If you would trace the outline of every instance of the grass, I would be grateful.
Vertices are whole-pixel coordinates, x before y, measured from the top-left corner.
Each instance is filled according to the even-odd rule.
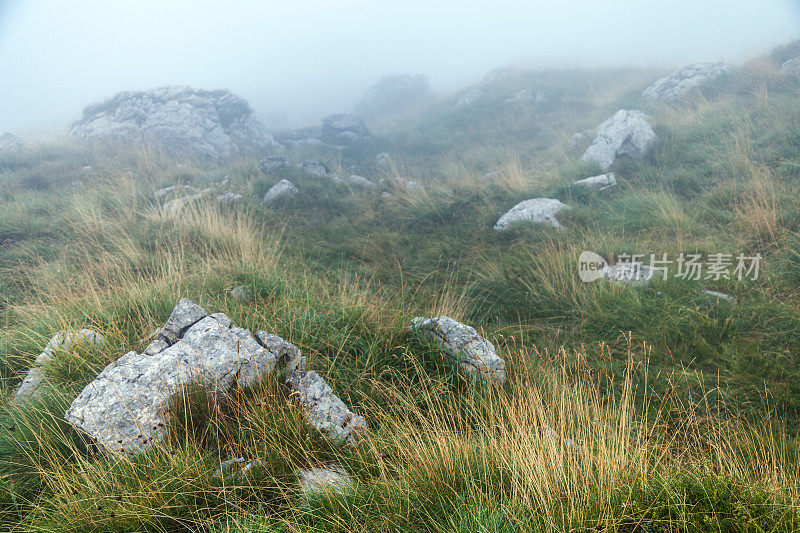
[[[798,441],[800,318],[800,250],[798,84],[776,74],[784,50],[741,67],[726,79],[673,105],[647,105],[660,141],[648,158],[616,163],[617,187],[597,194],[576,189],[569,183],[599,172],[566,140],[623,108],[639,107],[638,94],[657,74],[643,71],[519,72],[487,86],[487,98],[473,107],[454,109],[452,97],[383,121],[369,150],[336,152],[310,147],[291,149],[291,160],[318,157],[338,175],[362,174],[379,184],[371,190],[308,176],[293,167],[276,176],[259,173],[256,160],[245,158],[222,164],[172,158],[151,147],[84,147],[59,142],[0,159],[0,319],[0,379],[5,400],[0,409],[0,522],[11,531],[668,531],[789,531],[798,530]],[[296,344],[348,405],[367,418],[371,429],[356,448],[335,447],[305,423],[277,378],[223,396],[188,387],[171,401],[169,439],[141,456],[103,456],[61,419],[72,398],[106,365],[144,342],[184,296],[252,331],[266,329]],[[758,280],[660,278],[644,289],[579,281],[576,257],[585,249],[602,254],[759,253],[764,257]],[[413,339],[404,329],[413,316],[443,314],[466,322],[488,335],[508,363],[510,381],[504,386],[478,386],[434,346]],[[59,352],[46,367],[48,382],[35,402],[11,403],[10,394],[54,332],[95,328],[108,342]],[[491,228],[499,216],[522,199],[556,197],[572,207],[559,217],[566,229],[523,227],[497,235]],[[206,188],[227,176],[245,200],[230,207],[203,200],[166,214],[153,192],[177,183]],[[295,470],[332,461],[344,466],[356,483],[347,494],[300,495]],[[213,477],[221,460],[235,457],[254,462],[253,474],[238,480]],[[266,207],[257,200],[282,177],[296,183],[301,194]],[[504,101],[523,87],[542,88],[550,97],[547,103]],[[378,168],[373,151],[391,151],[392,165]],[[736,302],[709,297],[707,288],[731,294]],[[236,299],[230,289],[247,287],[252,299]]]

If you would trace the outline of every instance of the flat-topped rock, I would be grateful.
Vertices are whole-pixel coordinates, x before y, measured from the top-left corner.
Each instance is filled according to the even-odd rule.
[[[649,123],[647,115],[638,110],[621,110],[600,125],[595,139],[582,156],[582,161],[590,161],[596,163],[605,171],[620,157],[630,157],[641,158],[648,154],[657,141],[657,137]]]
[[[494,231],[504,231],[514,225],[525,222],[529,223],[549,225],[558,228],[564,228],[555,216],[560,212],[570,207],[556,199],[542,198],[536,198],[523,201],[519,203],[499,218],[494,227]]]
[[[645,89],[642,94],[644,100],[649,102],[660,100],[669,102],[677,100],[693,89],[713,80],[728,72],[731,68],[728,64],[721,63],[698,63],[687,66],[657,81]]]
[[[262,202],[266,204],[270,204],[281,198],[286,198],[295,196],[300,190],[290,181],[283,179],[273,186],[265,193]]]
[[[572,182],[572,186],[577,187],[584,187],[601,191],[613,187],[617,185],[615,176],[613,172],[594,176]]]
[[[289,348],[290,344],[272,339],[264,345],[247,330],[237,327],[226,315],[219,313],[208,315],[203,308],[184,298],[175,308],[163,328],[157,331],[143,353],[129,352],[107,366],[73,401],[64,417],[69,423],[89,436],[104,452],[140,452],[161,441],[165,435],[170,397],[190,384],[200,385],[215,393],[224,393],[232,388],[249,386],[279,370],[294,372],[300,359],[300,350]]]
[[[71,127],[70,137],[86,141],[148,142],[172,153],[218,159],[229,158],[243,152],[256,152],[277,145],[271,135],[254,115],[247,101],[225,90],[211,91],[193,89],[185,86],[169,86],[146,91],[122,92],[107,100],[91,105],[84,110],[82,118]]]
[[[418,336],[433,342],[449,355],[468,373],[485,381],[504,383],[506,379],[505,362],[496,352],[494,345],[480,334],[473,328],[446,316],[440,316],[432,318],[418,317],[412,319],[409,329]]]

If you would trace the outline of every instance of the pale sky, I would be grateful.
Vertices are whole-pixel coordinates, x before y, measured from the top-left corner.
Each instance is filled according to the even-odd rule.
[[[226,88],[247,99],[260,114],[283,109],[294,124],[313,123],[328,114],[350,110],[369,86],[382,74],[427,73],[434,91],[449,91],[475,80],[495,67],[516,64],[545,67],[653,65],[663,67],[707,60],[737,61],[800,37],[800,0],[612,0],[442,1],[292,0],[270,1],[240,0],[0,0],[0,130],[21,133],[60,128],[78,118],[84,106],[122,90],[144,89],[171,84],[184,84],[207,89]]]

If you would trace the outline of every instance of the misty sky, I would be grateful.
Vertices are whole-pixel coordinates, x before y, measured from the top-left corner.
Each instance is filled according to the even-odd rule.
[[[327,114],[349,110],[380,75],[407,72],[428,74],[434,91],[448,91],[476,79],[495,67],[512,64],[539,66],[638,65],[679,66],[687,62],[722,59],[734,62],[800,37],[800,0],[648,0],[474,1],[404,0],[395,2],[370,0],[194,0],[0,0],[0,130],[23,133],[60,127],[77,118],[85,105],[121,90],[143,89],[170,84],[184,84],[204,88],[227,88],[248,99],[260,114],[284,109],[293,124],[312,123]]]

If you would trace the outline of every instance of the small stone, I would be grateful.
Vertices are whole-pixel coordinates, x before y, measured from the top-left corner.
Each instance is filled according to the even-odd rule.
[[[325,466],[302,469],[298,471],[298,479],[303,496],[307,497],[314,494],[325,493],[329,493],[344,494],[351,490],[353,485],[351,478],[343,468],[336,464],[330,464]]]
[[[563,227],[554,215],[570,207],[555,199],[539,198],[522,201],[499,218],[493,229],[498,232],[507,230],[511,226],[523,222],[528,222],[549,225],[561,229]]]
[[[616,186],[617,184],[615,176],[613,172],[610,172],[605,174],[594,176],[573,182],[572,186],[584,187],[594,189],[601,191]]]

